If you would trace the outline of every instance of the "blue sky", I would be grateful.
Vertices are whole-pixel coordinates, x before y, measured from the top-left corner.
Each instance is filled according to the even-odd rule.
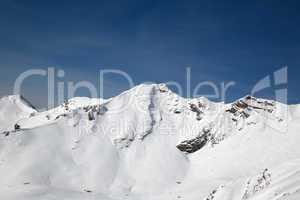
[[[19,74],[27,69],[36,68],[46,69],[51,66],[66,72],[64,81],[74,81],[87,80],[96,84],[98,80],[97,73],[100,69],[119,69],[129,74],[137,84],[147,81],[157,82],[176,81],[185,87],[186,83],[185,69],[190,66],[192,73],[192,88],[201,81],[212,81],[217,84],[224,82],[235,81],[236,85],[228,90],[226,100],[231,101],[247,94],[259,80],[284,66],[288,66],[288,103],[300,103],[299,87],[300,63],[300,16],[299,12],[300,2],[296,0],[248,1],[221,1],[209,0],[185,1],[181,0],[163,1],[138,0],[128,1],[124,0],[94,1],[67,1],[1,0],[0,5],[0,71],[0,96],[12,93],[14,81]],[[27,80],[24,86],[23,95],[41,107],[45,101],[46,91],[46,78],[36,77]],[[126,81],[119,77],[108,77],[106,88],[105,97],[113,96],[128,87]],[[273,88],[257,94],[265,97],[273,97]],[[78,95],[89,95],[85,90],[78,91]],[[203,93],[209,92],[204,89]]]

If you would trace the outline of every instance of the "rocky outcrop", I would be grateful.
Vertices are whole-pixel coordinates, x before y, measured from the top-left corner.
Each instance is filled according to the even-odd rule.
[[[177,145],[176,147],[181,151],[189,153],[192,153],[197,151],[207,144],[208,141],[206,137],[205,136],[201,136],[190,140],[186,140]]]

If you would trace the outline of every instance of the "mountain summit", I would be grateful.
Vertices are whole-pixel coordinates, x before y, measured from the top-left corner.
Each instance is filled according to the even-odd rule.
[[[134,200],[143,199],[229,200],[258,200],[262,199],[294,200],[300,198],[300,161],[299,135],[300,105],[285,105],[278,102],[247,96],[229,104],[212,102],[205,98],[185,99],[172,92],[165,84],[142,84],[110,99],[92,99],[84,97],[77,97],[66,101],[61,105],[48,111],[38,112],[29,103],[19,96],[3,97],[0,102],[0,199],[58,199],[92,199],[117,200],[130,199]]]

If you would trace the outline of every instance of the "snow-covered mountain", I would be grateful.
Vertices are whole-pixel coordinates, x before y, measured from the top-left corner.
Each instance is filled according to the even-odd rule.
[[[81,97],[71,99],[56,108],[43,112],[38,112],[22,96],[13,96],[3,97],[0,102],[0,199],[11,200],[19,199],[32,200],[92,199],[111,200],[157,200],[182,199],[191,200],[298,200],[300,196],[300,105],[285,105],[278,102],[246,96],[230,104],[212,102],[203,97],[195,99],[185,99],[172,92],[163,84],[142,84],[110,99],[92,99]]]

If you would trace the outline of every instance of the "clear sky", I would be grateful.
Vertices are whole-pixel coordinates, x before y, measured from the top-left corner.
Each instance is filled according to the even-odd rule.
[[[299,87],[300,83],[300,1],[280,0],[251,0],[247,1],[215,0],[198,0],[194,1],[184,0],[139,0],[75,1],[53,0],[49,1],[31,0],[0,0],[0,96],[12,93],[13,83],[17,76],[26,69],[37,68],[45,69],[51,66],[65,71],[65,81],[74,81],[87,80],[96,84],[98,79],[97,72],[101,69],[119,69],[128,73],[137,84],[147,81],[159,82],[176,81],[185,87],[186,81],[185,71],[187,67],[191,67],[192,77],[192,88],[201,81],[209,80],[217,84],[221,82],[236,81],[236,85],[228,90],[226,99],[230,101],[249,93],[255,83],[265,76],[270,74],[284,66],[288,66],[288,81],[289,103],[300,103]],[[22,94],[38,105],[43,105],[46,94],[46,78],[36,77],[26,81]],[[117,94],[128,87],[125,81],[119,77],[110,77],[106,86],[105,97],[109,97]],[[272,98],[273,88],[258,95]],[[77,95],[88,95],[82,89]]]

